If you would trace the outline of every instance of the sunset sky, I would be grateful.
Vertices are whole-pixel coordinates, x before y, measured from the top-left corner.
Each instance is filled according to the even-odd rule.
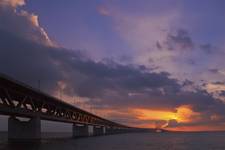
[[[225,130],[225,0],[219,0],[53,0],[0,0],[0,73],[3,73],[37,88],[40,80],[42,91],[49,94],[62,99],[76,106],[111,120],[131,126],[142,127],[158,127],[172,130],[191,131],[216,130]]]

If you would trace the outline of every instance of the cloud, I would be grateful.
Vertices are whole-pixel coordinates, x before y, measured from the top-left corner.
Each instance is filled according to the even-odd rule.
[[[163,121],[162,118],[154,119],[144,119],[138,118],[138,114],[132,112],[137,108],[144,110],[158,110],[166,112],[176,112],[181,106],[188,105],[191,112],[200,113],[202,118],[198,123],[212,122],[216,120],[211,120],[210,116],[221,116],[218,121],[224,122],[225,105],[219,100],[203,89],[199,88],[192,90],[187,90],[183,87],[192,86],[193,82],[186,80],[183,82],[171,76],[171,74],[165,71],[156,71],[150,67],[134,64],[120,64],[112,60],[96,61],[89,58],[80,51],[70,50],[53,45],[52,42],[43,28],[39,25],[37,16],[24,11],[15,11],[15,6],[20,6],[22,1],[17,3],[9,5],[0,3],[0,42],[0,68],[0,72],[5,73],[32,86],[37,87],[37,81],[41,80],[41,89],[51,94],[54,94],[61,90],[65,96],[71,99],[74,97],[81,97],[80,101],[85,101],[84,103],[95,108],[102,113],[108,110],[115,110],[109,112],[108,116],[114,120],[131,125],[137,125],[156,124],[157,121]],[[170,38],[175,45],[179,45],[184,48],[189,48],[191,43],[186,32],[182,31],[178,31],[176,35],[171,35]],[[141,26],[137,25],[144,35],[145,21],[141,19]],[[170,118],[169,124],[174,124]],[[158,23],[152,26],[157,27]],[[148,24],[151,24],[149,20]]]
[[[217,69],[210,69],[208,70],[212,73],[218,73],[220,71]]]
[[[89,59],[82,55],[81,53],[57,47],[52,47],[46,44],[46,36],[42,34],[42,29],[39,25],[36,18],[28,13],[23,11],[21,12],[11,11],[12,8],[8,6],[2,6],[5,8],[10,11],[6,11],[2,7],[0,19],[5,24],[1,24],[0,29],[1,34],[0,37],[1,41],[5,41],[0,43],[1,52],[1,72],[11,75],[36,87],[37,80],[41,80],[43,89],[47,89],[51,92],[57,89],[58,83],[65,83],[64,90],[65,94],[72,95],[76,94],[82,97],[86,97],[100,99],[112,96],[118,96],[117,94],[123,93],[123,95],[127,97],[129,93],[140,92],[153,88],[159,88],[166,85],[168,90],[176,91],[178,86],[179,86],[174,79],[170,79],[168,74],[164,72],[160,73],[146,72],[146,68],[139,66],[133,66],[121,65],[114,62],[96,62]]]
[[[9,6],[15,8],[18,6],[20,6],[25,5],[25,1],[23,0],[1,0],[0,3],[0,5],[7,6]]]
[[[225,97],[225,90],[223,91],[221,91],[220,96],[221,96]]]
[[[224,33],[223,27],[224,22],[218,16],[223,13],[222,7],[214,8],[219,5],[212,4],[215,2],[209,2],[207,1],[205,5],[211,11],[205,11],[205,7],[201,5],[196,8],[185,7],[193,5],[193,2],[180,2],[174,1],[170,4],[152,1],[148,2],[132,3],[133,8],[127,8],[127,6],[120,6],[119,3],[112,3],[107,7],[112,11],[111,16],[115,30],[123,41],[124,40],[129,47],[129,54],[135,56],[133,62],[144,65],[147,67],[155,67],[157,71],[165,71],[170,73],[173,77],[183,81],[187,79],[192,81],[199,86],[201,81],[209,82],[217,80],[224,80],[224,76],[220,73],[216,74],[209,73],[208,69],[213,68],[217,68],[220,70],[224,70],[223,56],[225,56],[224,51],[223,39]],[[212,18],[218,24],[212,23],[208,18],[209,14],[205,12],[213,12]],[[212,28],[215,24],[218,28]],[[198,74],[198,76],[193,76],[193,74]],[[214,11],[219,8],[220,11]],[[145,4],[149,2],[149,6]],[[207,73],[202,74],[202,72],[207,72]]]
[[[179,126],[179,123],[174,119],[170,119],[172,120],[169,120],[167,125],[166,128],[171,128],[172,127],[173,128]]]
[[[99,5],[97,8],[97,10],[101,15],[106,16],[110,16],[110,13],[106,6],[102,5]]]
[[[192,50],[194,48],[194,44],[187,31],[183,29],[178,29],[176,32],[176,34],[168,34],[167,41],[169,51],[170,50],[178,49],[179,50]]]
[[[223,93],[225,90],[225,82],[213,82],[215,83],[211,83],[205,84],[205,89],[210,93],[216,98],[220,99],[221,101],[225,102],[225,96],[224,98]]]
[[[22,5],[26,3],[22,0],[3,0],[0,4],[0,21],[1,19],[0,29],[15,35],[19,37],[20,38],[25,38],[28,40],[33,41],[40,44],[44,44],[48,46],[52,46],[54,45],[52,41],[49,38],[47,34],[42,27],[39,26],[38,17],[37,15],[31,14],[26,11],[22,10],[17,10],[17,7]]]
[[[212,50],[216,48],[214,47],[210,44],[202,44],[204,45],[200,45],[200,48],[203,50],[207,53],[208,53],[210,54],[214,51]]]

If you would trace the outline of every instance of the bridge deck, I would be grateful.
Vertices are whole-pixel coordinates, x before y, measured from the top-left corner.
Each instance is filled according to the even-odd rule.
[[[93,125],[106,126],[120,128],[130,128],[130,127],[113,122],[78,108],[72,105],[62,101],[56,98],[46,94],[27,85],[10,78],[7,76],[0,74],[0,114],[8,115],[12,115],[24,117],[31,117],[40,116],[42,120],[47,120],[65,122],[72,123],[89,124]]]

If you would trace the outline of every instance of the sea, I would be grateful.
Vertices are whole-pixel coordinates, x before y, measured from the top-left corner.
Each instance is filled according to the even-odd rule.
[[[0,150],[225,150],[225,132],[198,132],[194,133],[172,132],[167,133],[132,133],[102,136],[99,136],[83,138],[73,139],[70,134],[66,133],[48,133],[43,134],[42,142],[38,143],[7,143],[7,133],[0,133]]]

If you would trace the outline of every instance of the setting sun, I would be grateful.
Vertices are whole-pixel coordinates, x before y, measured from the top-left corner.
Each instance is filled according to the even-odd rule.
[[[133,110],[138,114],[138,119],[143,120],[151,120],[155,121],[160,120],[167,121],[167,122],[171,120],[176,120],[177,123],[186,123],[191,122],[198,118],[200,115],[199,113],[195,112],[191,109],[191,106],[185,105],[184,105],[177,108],[176,107],[176,111],[172,112],[173,111],[156,110],[142,109],[137,109]]]

